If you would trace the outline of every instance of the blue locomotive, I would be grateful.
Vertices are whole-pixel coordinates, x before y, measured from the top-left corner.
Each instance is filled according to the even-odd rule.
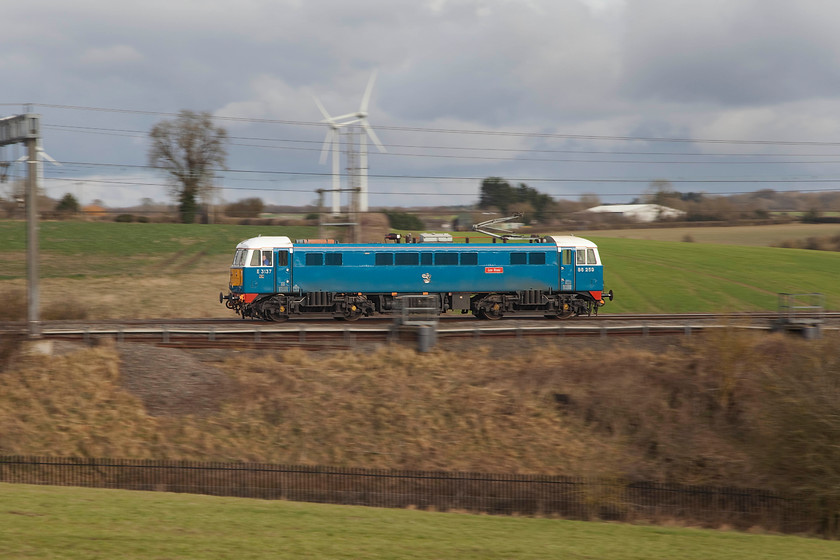
[[[272,321],[283,321],[295,315],[328,313],[337,319],[351,321],[378,313],[391,313],[398,309],[398,297],[406,295],[432,295],[440,313],[448,311],[471,313],[480,318],[494,320],[516,312],[540,313],[549,318],[562,318],[595,313],[614,294],[604,292],[603,268],[597,246],[589,240],[574,236],[547,236],[524,243],[386,243],[340,244],[326,240],[293,242],[286,236],[260,236],[243,241],[237,245],[230,271],[229,294],[220,294],[220,301],[242,316]]]

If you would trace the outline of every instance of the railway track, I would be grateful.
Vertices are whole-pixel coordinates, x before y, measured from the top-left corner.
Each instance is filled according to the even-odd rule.
[[[296,317],[285,323],[276,323],[232,317],[206,318],[156,318],[134,319],[102,319],[78,321],[73,320],[53,321],[41,321],[43,328],[77,328],[121,325],[126,327],[183,326],[219,326],[286,325],[308,324],[331,325],[339,324],[328,315]],[[584,316],[561,321],[567,324],[586,322],[646,321],[655,322],[694,320],[707,321],[746,320],[773,320],[779,317],[778,312],[761,311],[757,312],[715,313],[605,313],[588,317]],[[497,324],[511,322],[534,321],[546,322],[541,314],[508,316],[496,321],[482,321],[470,315],[447,314],[440,317],[440,323]],[[386,315],[360,319],[355,325],[380,324],[393,324],[394,318]],[[802,314],[803,317],[823,318],[827,321],[840,321],[840,312],[827,311],[819,314]],[[26,325],[22,322],[0,322],[0,332],[6,332],[25,329]]]
[[[769,331],[779,328],[778,313],[755,312],[724,314],[694,313],[668,314],[613,314],[554,321],[537,316],[531,317],[504,318],[498,321],[482,321],[473,317],[444,315],[435,323],[399,324],[392,318],[368,318],[352,323],[335,321],[331,318],[305,318],[279,323],[223,318],[184,318],[42,322],[40,331],[42,340],[65,340],[90,343],[101,339],[152,344],[168,347],[195,348],[272,348],[293,346],[314,349],[345,348],[364,343],[424,341],[428,344],[449,339],[476,340],[542,337],[611,337],[679,335],[686,336],[720,328],[734,328]],[[837,329],[840,324],[840,312],[826,312],[816,316],[800,316],[784,330],[800,330],[807,335],[816,326],[818,335],[822,330]],[[0,323],[0,336],[26,336],[26,325],[19,323]]]

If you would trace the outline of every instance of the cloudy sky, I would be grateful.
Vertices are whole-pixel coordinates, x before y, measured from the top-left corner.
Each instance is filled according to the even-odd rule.
[[[143,198],[169,202],[165,174],[147,167],[148,130],[183,109],[212,112],[231,137],[227,167],[216,179],[225,202],[256,196],[269,203],[306,204],[316,201],[315,189],[331,187],[332,166],[319,160],[327,129],[313,96],[333,115],[357,111],[372,72],[377,71],[368,117],[387,153],[368,148],[371,207],[476,203],[482,177],[497,176],[570,200],[591,192],[606,202],[624,203],[645,192],[652,180],[668,179],[682,192],[729,193],[762,189],[813,190],[840,189],[840,4],[834,0],[277,0],[155,0],[116,2],[100,0],[0,0],[0,117],[31,111],[42,115],[43,149],[63,165],[44,165],[45,185],[51,197],[73,192],[84,204],[99,198],[112,207],[139,203]],[[0,147],[0,160],[12,161],[23,155],[23,146]],[[25,172],[20,164],[10,168],[11,180]]]

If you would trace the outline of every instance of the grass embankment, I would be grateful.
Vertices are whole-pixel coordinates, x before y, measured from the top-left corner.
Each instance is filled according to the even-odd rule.
[[[243,239],[258,235],[287,235],[292,238],[315,236],[315,228],[290,228],[252,226],[63,222],[44,222],[41,227],[41,301],[45,319],[60,318],[70,310],[90,318],[227,317],[233,315],[218,302],[218,293],[227,289],[229,263],[235,244]],[[840,253],[761,247],[630,239],[633,230],[621,230],[622,239],[600,231],[587,236],[599,243],[606,268],[606,288],[614,290],[617,298],[602,310],[606,313],[635,312],[700,312],[776,310],[778,293],[824,292],[828,309],[840,309],[840,284],[836,280],[836,271],[840,270]],[[0,291],[14,291],[20,302],[25,281],[25,228],[22,222],[0,222],[0,232],[6,242],[0,256]],[[764,226],[743,236],[752,246],[764,238],[770,244],[779,237],[792,238],[788,226]],[[735,228],[697,228],[695,235],[719,242]],[[639,230],[660,233],[667,230]]]
[[[345,351],[319,355],[290,350],[259,354],[236,352],[215,363],[172,368],[159,386],[155,372],[130,374],[142,383],[129,391],[125,380],[129,376],[115,348],[94,348],[59,357],[18,356],[0,376],[0,454],[242,461],[408,469],[543,473],[576,476],[613,476],[694,484],[773,487],[782,491],[801,490],[802,481],[823,466],[813,459],[840,460],[837,450],[819,443],[840,436],[840,425],[814,418],[820,437],[797,448],[794,438],[807,436],[806,422],[823,413],[835,419],[840,390],[829,382],[840,366],[837,336],[810,342],[779,335],[754,335],[723,332],[689,339],[622,342],[551,339],[530,345],[477,345],[419,354],[401,347],[384,347],[375,351]],[[194,406],[207,388],[193,384],[213,366],[229,381],[223,389],[207,376],[216,399]],[[146,362],[158,368],[153,347],[146,349]],[[177,409],[159,409],[157,404],[179,402]],[[788,477],[799,467],[796,489]]]
[[[612,560],[699,559],[830,559],[840,554],[840,543],[813,539],[668,527],[651,527],[541,519],[512,518],[267,501],[188,495],[0,484],[0,500],[3,504],[0,552],[6,558],[55,558],[87,560],[93,558],[184,558],[201,559],[236,558],[424,559],[432,558],[487,559],[600,558]]]

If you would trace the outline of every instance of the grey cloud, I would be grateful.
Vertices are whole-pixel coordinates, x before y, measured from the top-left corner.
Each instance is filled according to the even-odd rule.
[[[791,2],[780,0],[708,0],[696,3],[674,2],[663,0],[631,0],[628,6],[627,32],[625,40],[624,89],[635,98],[648,98],[687,103],[712,103],[725,106],[784,102],[802,98],[836,95],[840,81],[840,37],[836,32],[836,23],[840,14],[840,3],[819,0],[806,0]]]
[[[410,127],[626,136],[834,139],[840,77],[840,34],[836,33],[840,4],[827,0],[706,0],[697,3],[668,0],[411,0],[165,1],[128,2],[44,0],[3,6],[4,34],[0,36],[1,103],[31,102],[174,113],[181,109],[207,110],[218,114],[292,121],[318,121],[322,118],[310,96],[315,93],[334,115],[356,110],[372,69],[380,70],[369,117],[385,143],[477,147],[628,149],[624,142],[430,134],[387,128]],[[396,149],[386,155],[370,154],[373,173],[436,176],[503,176],[511,178],[711,176],[732,175],[734,168],[534,161],[534,156],[484,160],[399,156]],[[162,116],[79,111],[40,107],[46,124],[141,130],[140,138],[48,129],[44,147],[55,157],[67,161],[144,164],[145,132]],[[290,140],[295,149],[231,146],[230,168],[322,174],[329,168],[318,163],[323,127],[229,122],[232,135]],[[261,196],[270,201],[309,202],[326,178],[276,175],[251,181],[228,174],[226,198]],[[447,190],[433,180],[372,180],[371,190],[423,188],[423,183]],[[533,185],[558,195],[596,187],[546,182]],[[383,196],[374,203],[430,203],[430,198],[407,201]],[[776,166],[776,175],[793,174],[801,168]],[[71,180],[71,169],[47,171]],[[703,149],[689,143],[677,148],[687,153]],[[136,187],[138,199],[148,195],[148,187]],[[249,193],[248,185],[258,185],[266,189]],[[472,193],[478,185],[456,185]],[[114,176],[131,171],[114,168]],[[427,156],[433,149],[413,150]],[[10,115],[20,108],[4,106]],[[281,188],[304,190],[297,195]]]

